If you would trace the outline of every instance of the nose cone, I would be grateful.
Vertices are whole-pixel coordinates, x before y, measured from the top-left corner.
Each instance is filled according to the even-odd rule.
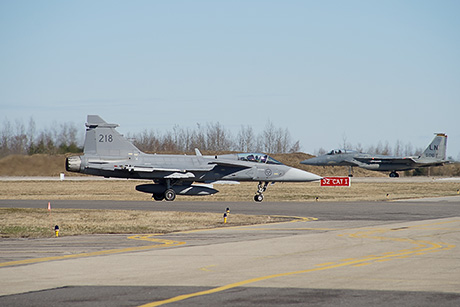
[[[298,182],[305,182],[321,180],[323,178],[322,177],[312,173],[298,169],[294,168],[290,168],[281,179],[283,180],[281,181]]]

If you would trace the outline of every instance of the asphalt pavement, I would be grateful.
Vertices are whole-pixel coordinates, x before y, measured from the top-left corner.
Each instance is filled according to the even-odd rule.
[[[262,214],[304,217],[303,221],[180,232],[165,235],[141,234],[137,236],[119,235],[78,236],[43,239],[1,239],[0,244],[0,305],[5,306],[153,306],[350,306],[460,306],[460,272],[458,267],[460,236],[460,197],[446,200],[391,202],[361,202],[339,203],[326,202],[304,203],[263,203],[177,202],[53,201],[53,208],[74,208],[212,212],[223,212],[228,206],[234,214]],[[46,208],[47,202],[32,200],[0,200],[0,207]]]

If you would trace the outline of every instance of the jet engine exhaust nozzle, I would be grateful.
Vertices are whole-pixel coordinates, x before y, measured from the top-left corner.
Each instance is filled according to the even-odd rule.
[[[80,172],[81,166],[81,160],[80,156],[73,156],[66,158],[66,171],[73,172]]]

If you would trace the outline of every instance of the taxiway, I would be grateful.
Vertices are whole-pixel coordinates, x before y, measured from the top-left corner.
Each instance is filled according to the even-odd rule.
[[[418,306],[457,306],[460,302],[460,271],[457,264],[460,259],[460,197],[433,201],[331,203],[245,203],[179,202],[171,203],[92,201],[56,201],[54,205],[63,208],[78,208],[193,211],[223,212],[224,207],[230,207],[232,213],[285,215],[303,217],[303,221],[183,232],[164,235],[113,235],[65,237],[31,240],[0,240],[0,305],[11,306],[33,305],[38,306],[62,305],[71,306],[200,306],[207,305],[248,306],[279,306],[288,305],[335,306],[339,304],[353,306],[381,305]],[[43,201],[15,201],[1,200],[0,207],[43,207]]]

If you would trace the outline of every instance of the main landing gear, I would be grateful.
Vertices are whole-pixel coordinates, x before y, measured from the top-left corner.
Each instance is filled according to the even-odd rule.
[[[264,184],[260,181],[258,185],[258,189],[255,196],[254,195],[254,200],[257,202],[262,202],[264,198],[263,194],[266,190],[269,183],[270,182],[264,182]]]
[[[161,201],[165,199],[165,198],[164,194],[153,194],[152,197],[155,201]]]
[[[166,189],[166,191],[162,193],[154,193],[152,196],[152,198],[156,201],[160,201],[164,200],[169,201],[174,201],[176,197],[176,193],[171,187],[177,182],[175,181],[171,182],[173,181],[171,179],[167,179],[165,183]]]
[[[174,190],[172,189],[168,189],[163,193],[157,194],[153,194],[152,196],[155,201],[160,201],[164,200],[169,201],[174,201],[176,197],[176,194]]]
[[[399,175],[396,171],[392,171],[389,175],[389,177],[394,178],[398,178],[399,176]]]

